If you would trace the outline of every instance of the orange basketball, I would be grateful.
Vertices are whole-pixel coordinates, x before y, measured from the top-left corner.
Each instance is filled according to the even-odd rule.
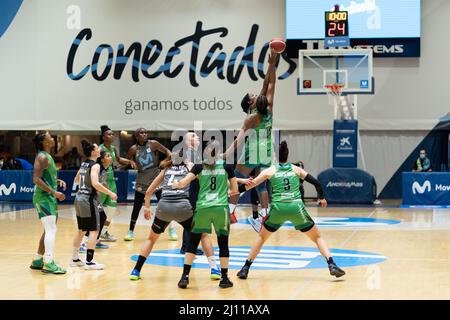
[[[277,53],[281,53],[285,50],[286,46],[286,43],[285,43],[283,38],[273,38],[270,42],[270,48],[272,49]]]

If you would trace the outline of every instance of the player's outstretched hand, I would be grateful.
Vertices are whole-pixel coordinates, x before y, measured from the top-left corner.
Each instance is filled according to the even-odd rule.
[[[326,199],[319,199],[318,202],[319,206],[320,205],[324,208],[328,207],[327,206],[327,202]]]
[[[146,220],[150,220],[153,215],[153,213],[150,208],[144,208],[144,216]]]
[[[54,195],[59,201],[63,201],[65,200],[65,196],[64,193],[59,192],[55,192]]]
[[[173,189],[179,189],[180,188],[180,184],[179,181],[173,181],[172,186]]]
[[[58,181],[58,185],[63,189],[64,192],[66,189],[66,185],[65,181],[64,181],[60,179],[56,180]]]

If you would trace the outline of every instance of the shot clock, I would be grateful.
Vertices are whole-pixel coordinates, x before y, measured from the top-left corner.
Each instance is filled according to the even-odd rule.
[[[337,4],[334,11],[325,11],[325,42],[324,44],[325,48],[335,47],[350,46],[349,36],[348,15],[348,11],[339,11],[339,7]]]

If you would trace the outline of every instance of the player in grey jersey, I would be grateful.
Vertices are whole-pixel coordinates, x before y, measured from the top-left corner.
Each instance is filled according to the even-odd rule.
[[[101,227],[101,212],[103,209],[100,203],[98,191],[111,197],[111,199],[116,200],[118,196],[99,182],[102,169],[102,165],[96,161],[100,156],[107,157],[111,160],[110,155],[105,152],[97,145],[83,139],[82,144],[84,153],[88,159],[82,164],[75,178],[75,182],[79,184],[79,189],[74,202],[78,227],[78,232],[73,241],[73,252],[71,266],[84,266],[86,270],[99,270],[105,267],[101,264],[96,263],[93,259],[96,243]],[[86,260],[86,264],[80,260],[78,252],[83,237],[86,232],[89,232],[89,239],[87,245]]]
[[[162,171],[154,180],[147,190],[145,200],[144,216],[148,221],[153,215],[150,209],[150,197],[160,184],[162,188],[161,200],[158,203],[151,230],[147,240],[142,247],[136,264],[130,275],[130,280],[136,280],[140,279],[140,272],[142,267],[159,237],[167,227],[171,221],[175,221],[181,224],[183,228],[190,231],[192,224],[193,211],[189,199],[189,186],[178,190],[172,188],[173,182],[183,179],[189,172],[190,168],[183,163],[176,165],[173,164],[171,156],[161,162]],[[204,250],[211,268],[211,279],[215,280],[220,279],[220,273],[215,260],[211,241],[207,234],[202,234],[202,246]]]
[[[133,208],[130,220],[129,229],[126,236],[124,237],[124,241],[130,241],[134,240],[134,229],[141,209],[143,205],[146,191],[149,186],[159,173],[160,172],[159,165],[158,151],[166,155],[170,155],[170,151],[156,140],[148,140],[148,131],[144,128],[138,128],[135,132],[135,137],[136,143],[130,147],[128,154],[128,158],[134,160],[137,165],[138,172],[136,179]],[[176,234],[172,228],[170,233],[172,238],[176,239]],[[158,201],[160,197],[157,191],[156,194]]]

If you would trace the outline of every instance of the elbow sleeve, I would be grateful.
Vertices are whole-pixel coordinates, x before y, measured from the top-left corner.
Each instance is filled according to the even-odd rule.
[[[319,199],[323,199],[324,198],[324,194],[323,189],[319,181],[311,175],[309,174],[307,174],[306,178],[305,176],[305,181],[315,186],[318,196]]]

